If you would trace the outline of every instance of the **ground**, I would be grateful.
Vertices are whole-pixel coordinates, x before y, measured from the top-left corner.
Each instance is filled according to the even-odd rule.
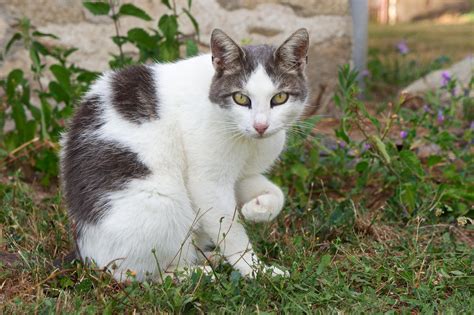
[[[0,313],[152,313],[326,313],[429,313],[438,312],[452,314],[470,313],[474,308],[474,228],[469,222],[472,206],[472,150],[466,142],[472,138],[468,120],[456,120],[444,130],[438,109],[448,116],[449,109],[430,101],[434,114],[422,112],[421,108],[397,110],[396,118],[389,105],[374,106],[376,102],[396,101],[394,91],[406,82],[384,80],[387,92],[369,95],[370,112],[375,113],[382,124],[388,120],[397,126],[389,134],[393,141],[381,138],[387,145],[379,147],[377,141],[366,143],[368,152],[362,153],[339,138],[333,147],[305,129],[314,127],[313,122],[302,124],[291,137],[296,137],[303,133],[308,138],[290,143],[287,151],[270,176],[282,187],[287,197],[286,207],[276,221],[267,224],[247,225],[250,237],[260,255],[267,262],[289,270],[290,277],[284,278],[261,274],[254,280],[244,279],[225,264],[215,268],[215,280],[198,272],[184,280],[167,279],[161,284],[131,282],[126,284],[115,283],[107,273],[83,266],[80,262],[58,263],[72,248],[65,208],[60,190],[51,188],[56,181],[52,178],[46,187],[25,174],[29,169],[17,164],[19,158],[8,157],[0,162],[3,176],[0,182]],[[454,61],[474,51],[474,42],[468,40],[474,28],[472,24],[452,25],[414,24],[394,26],[370,26],[370,50],[379,49],[385,58],[400,58],[394,46],[405,37],[409,48],[422,64],[445,54]],[[412,153],[421,140],[441,146],[440,153],[419,159]],[[324,118],[315,131],[332,135],[341,121],[325,123]],[[357,124],[357,114],[349,111],[345,115]],[[392,160],[384,165],[384,149]],[[458,99],[451,104],[465,103],[466,99]],[[423,127],[427,130],[423,136],[418,130]],[[400,135],[406,129],[408,136]],[[363,123],[371,124],[368,117]]]

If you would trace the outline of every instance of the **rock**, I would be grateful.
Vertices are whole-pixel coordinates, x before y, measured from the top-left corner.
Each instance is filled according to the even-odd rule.
[[[474,75],[474,56],[470,56],[446,69],[434,71],[415,81],[401,91],[401,93],[406,93],[410,94],[421,95],[429,91],[433,91],[439,89],[443,86],[443,73],[456,79],[459,83],[455,92],[458,93],[462,93],[461,88],[467,87],[471,79]],[[471,95],[474,96],[474,91],[471,91]]]

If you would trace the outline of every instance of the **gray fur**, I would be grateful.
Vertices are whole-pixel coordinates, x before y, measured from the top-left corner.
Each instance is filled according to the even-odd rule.
[[[65,198],[72,220],[73,227],[79,235],[83,223],[97,223],[107,210],[107,201],[104,197],[107,193],[121,189],[131,179],[143,177],[150,174],[150,170],[138,160],[137,154],[116,143],[99,140],[89,134],[102,126],[101,115],[101,101],[99,97],[91,97],[84,100],[77,110],[70,124],[69,131],[65,139],[61,164],[61,173],[63,181],[63,187]]]
[[[252,73],[259,65],[263,66],[269,76],[278,87],[281,90],[289,93],[291,97],[295,97],[303,102],[306,99],[308,92],[304,70],[308,45],[308,35],[306,30],[302,29],[296,32],[291,36],[278,48],[266,45],[250,46],[240,47],[219,29],[216,37],[214,31],[211,38],[211,48],[214,59],[218,59],[219,63],[213,62],[216,70],[210,89],[209,99],[214,103],[224,108],[228,108],[235,105],[231,100],[232,93],[241,90]],[[237,71],[224,71],[227,69],[237,69]],[[225,64],[228,59],[229,64]]]
[[[143,65],[138,65],[125,68],[113,74],[111,83],[112,91],[112,97],[113,105],[122,116],[132,122],[140,123],[159,118],[158,111],[158,102],[153,71],[150,67]]]

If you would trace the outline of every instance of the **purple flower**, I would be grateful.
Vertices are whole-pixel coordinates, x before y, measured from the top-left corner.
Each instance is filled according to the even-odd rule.
[[[361,153],[363,153],[369,150],[371,147],[369,143],[364,143],[361,150]]]
[[[470,129],[473,130],[474,130],[474,121],[471,121],[470,125]]]
[[[369,77],[370,75],[370,71],[366,69],[362,71],[360,75],[362,76],[360,77],[366,78],[364,77]]]
[[[430,108],[429,104],[424,104],[423,107],[423,111],[427,113],[431,113],[432,112],[431,110],[431,106]]]
[[[338,144],[340,148],[345,148],[346,147],[346,143],[343,141],[338,141]]]
[[[442,111],[440,110],[439,109],[437,116],[437,122],[441,124],[444,122],[445,118],[445,117]]]
[[[396,46],[397,49],[400,54],[404,55],[408,53],[409,51],[409,49],[405,40],[401,40],[403,41],[398,42]]]
[[[447,71],[443,71],[441,74],[441,83],[442,87],[444,87],[448,85],[448,84],[451,80],[451,76],[449,72]]]
[[[400,132],[400,138],[402,139],[406,139],[407,135],[408,137],[408,132],[404,130],[403,130],[401,131]]]

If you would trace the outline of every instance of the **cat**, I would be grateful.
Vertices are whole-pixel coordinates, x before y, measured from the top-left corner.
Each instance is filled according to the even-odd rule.
[[[282,190],[261,174],[268,171],[283,149],[287,130],[302,114],[309,94],[305,74],[309,37],[307,29],[299,29],[277,48],[265,45],[239,47],[223,30],[214,29],[210,39],[211,54],[205,54],[173,63],[132,66],[121,70],[106,72],[93,84],[82,100],[61,139],[61,179],[78,257],[84,261],[106,269],[120,282],[133,275],[139,281],[160,281],[160,277],[197,267],[210,258],[210,249],[215,248],[222,257],[244,276],[253,277],[261,270],[277,275],[288,274],[276,266],[265,266],[255,254],[237,211],[248,221],[263,222],[273,220],[283,208],[284,196]]]

